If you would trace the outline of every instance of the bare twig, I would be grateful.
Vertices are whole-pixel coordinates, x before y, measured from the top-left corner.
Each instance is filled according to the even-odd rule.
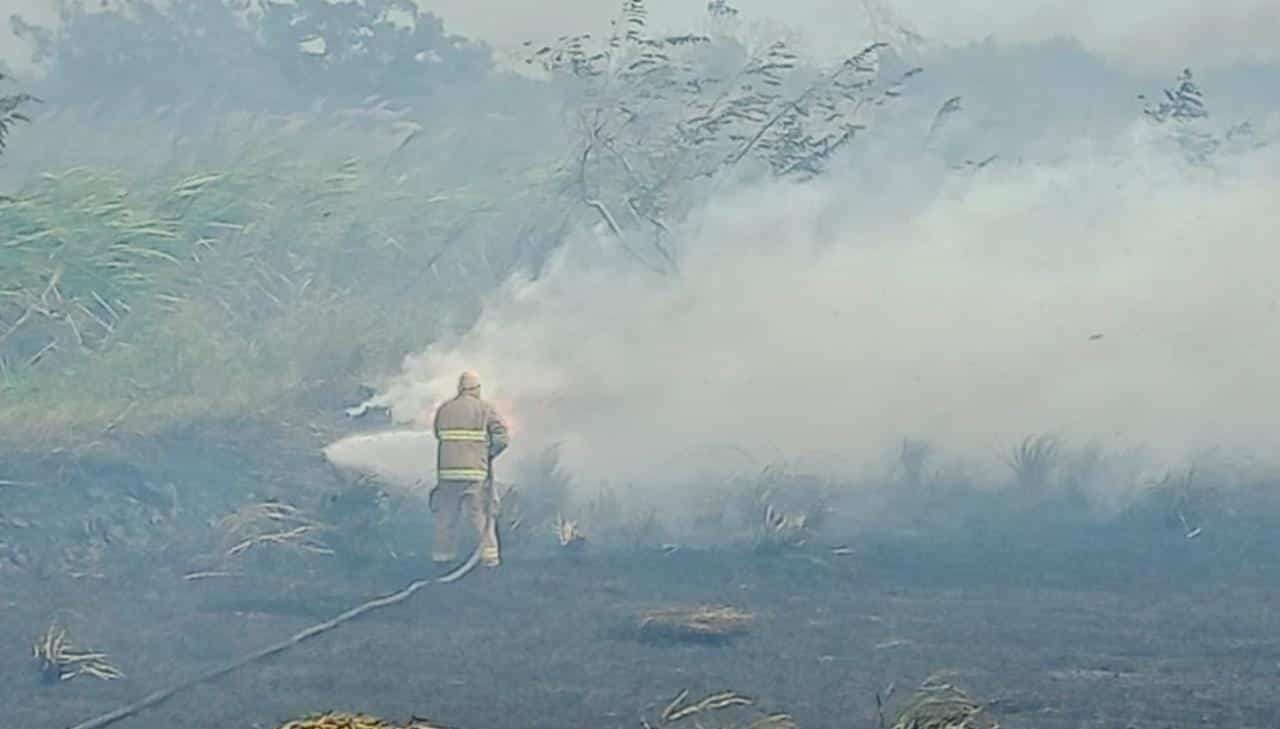
[[[228,571],[209,570],[207,571],[199,571],[188,573],[183,576],[184,581],[193,581],[205,579],[225,577],[239,577],[244,575],[240,573]]]
[[[0,343],[2,343],[28,321],[33,314],[47,311],[47,298],[50,292],[55,289],[63,273],[63,269],[59,266],[51,275],[44,290],[35,302],[29,305],[22,315],[14,322],[4,334],[0,334]]]
[[[34,354],[25,364],[26,369],[31,369],[43,359],[45,355],[58,349],[56,340],[51,340]]]
[[[138,404],[136,400],[131,400],[127,406],[104,427],[102,432],[103,436],[109,433],[119,426]]]

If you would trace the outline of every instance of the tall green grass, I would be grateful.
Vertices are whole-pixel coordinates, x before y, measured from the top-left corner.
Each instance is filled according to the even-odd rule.
[[[122,424],[142,431],[194,416],[251,414],[314,387],[338,389],[397,365],[403,354],[422,348],[449,317],[462,313],[501,273],[483,270],[495,217],[528,180],[482,180],[472,188],[432,180],[427,173],[390,175],[384,165],[357,160],[303,161],[269,153],[254,154],[230,168],[192,171],[167,179],[135,179],[113,170],[79,167],[46,174],[12,197],[0,198],[0,439],[82,438]]]

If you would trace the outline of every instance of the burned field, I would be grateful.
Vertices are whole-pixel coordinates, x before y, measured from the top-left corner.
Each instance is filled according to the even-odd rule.
[[[646,727],[851,727],[942,726],[908,712],[917,688],[930,679],[964,693],[935,697],[931,707],[952,707],[970,729],[997,722],[1004,727],[1264,727],[1280,710],[1273,683],[1280,669],[1272,600],[1280,587],[1275,530],[1233,501],[1229,510],[1179,496],[1171,517],[1143,516],[1089,525],[1061,505],[1022,511],[1006,499],[1003,512],[966,491],[972,519],[954,504],[895,509],[960,525],[949,533],[867,528],[844,531],[809,505],[825,503],[800,479],[741,484],[741,500],[716,500],[726,531],[735,511],[754,515],[764,493],[763,540],[705,549],[666,542],[660,514],[621,507],[603,497],[562,514],[552,467],[541,483],[504,496],[504,516],[525,525],[506,532],[504,566],[448,584],[429,584],[403,602],[381,608],[114,723],[118,727],[237,726],[268,729],[324,711],[378,717],[392,726],[477,728]],[[418,498],[375,500],[371,489],[335,474],[304,436],[235,424],[123,444],[114,460],[82,455],[77,461],[9,458],[14,485],[5,494],[0,549],[0,676],[8,727],[71,727],[250,655],[427,576],[431,518]],[[1183,514],[1204,530],[1185,531]],[[983,715],[963,720],[974,705]]]
[[[784,714],[799,727],[889,727],[915,688],[931,676],[966,691],[1003,727],[1262,727],[1270,724],[1280,707],[1273,685],[1280,666],[1271,601],[1280,582],[1259,556],[1271,552],[1264,538],[1192,542],[1155,534],[1108,542],[1098,539],[936,544],[884,539],[853,542],[853,554],[678,550],[545,555],[512,553],[501,571],[478,572],[453,585],[431,585],[403,604],[388,607],[119,722],[120,727],[222,726],[271,727],[319,711],[361,712],[407,724],[414,717],[443,726],[500,728],[660,726],[664,709],[686,690],[686,704],[727,691],[748,697],[761,718]],[[90,579],[5,579],[0,695],[12,727],[68,727],[263,647],[419,577],[419,557],[403,555],[347,571],[326,563],[310,572],[263,572],[239,578],[184,579],[184,570],[160,564]],[[106,657],[124,676],[50,681],[32,652],[32,640],[47,633],[50,605],[61,608],[67,642]],[[716,640],[683,639],[678,630],[654,635],[654,623],[683,616],[703,629],[724,620]]]

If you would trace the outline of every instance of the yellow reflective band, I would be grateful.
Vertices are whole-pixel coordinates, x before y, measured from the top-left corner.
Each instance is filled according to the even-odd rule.
[[[436,476],[441,480],[481,481],[486,479],[488,475],[487,471],[483,469],[451,468],[453,469],[439,469]]]
[[[488,442],[488,433],[484,430],[462,429],[449,429],[439,431],[438,438],[442,441]]]

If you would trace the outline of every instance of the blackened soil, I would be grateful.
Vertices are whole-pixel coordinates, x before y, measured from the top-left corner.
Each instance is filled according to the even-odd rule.
[[[634,553],[557,558],[511,557],[499,571],[473,574],[457,584],[429,586],[404,604],[383,609],[116,724],[121,727],[273,727],[287,719],[322,710],[364,711],[397,721],[417,715],[462,728],[636,727],[682,689],[699,694],[731,688],[751,696],[766,710],[789,712],[803,728],[874,727],[875,694],[895,684],[894,704],[930,674],[939,673],[985,703],[1004,727],[1265,727],[1280,718],[1280,614],[1272,609],[1279,582],[1264,568],[1275,545],[1216,546],[1207,540],[1121,549],[1087,544],[1071,546],[855,544],[856,554],[773,557],[727,552]],[[0,699],[7,727],[67,727],[267,645],[378,595],[394,592],[419,575],[416,558],[389,559],[354,574],[285,572],[237,579],[182,580],[181,570],[158,569],[141,578],[6,580],[0,600]],[[733,605],[757,616],[750,634],[726,645],[645,643],[633,631],[634,616],[649,607],[702,602]],[[87,647],[107,651],[128,677],[112,683],[86,678],[43,686],[31,656],[31,642],[58,608],[76,617],[68,623]]]

